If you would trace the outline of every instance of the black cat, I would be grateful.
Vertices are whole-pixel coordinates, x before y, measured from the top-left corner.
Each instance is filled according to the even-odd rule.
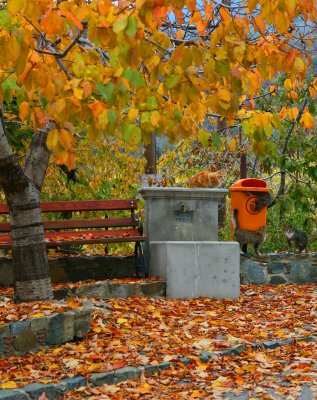
[[[292,240],[295,244],[295,252],[297,248],[299,253],[303,251],[303,250],[307,251],[308,239],[306,233],[303,232],[298,230],[293,226],[291,225],[287,225],[285,229],[286,238],[288,243],[289,251],[291,250]]]

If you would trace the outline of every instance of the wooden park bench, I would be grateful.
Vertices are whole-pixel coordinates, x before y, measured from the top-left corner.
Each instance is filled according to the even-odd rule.
[[[54,220],[44,220],[45,238],[47,248],[52,248],[76,245],[93,244],[103,244],[129,242],[135,242],[134,251],[137,276],[147,277],[147,272],[146,261],[144,255],[142,243],[147,239],[143,234],[143,229],[142,222],[138,220],[135,213],[137,209],[137,200],[132,200],[90,200],[41,202],[41,207],[42,213],[53,213]],[[0,222],[0,249],[7,249],[11,248],[10,224],[7,222]],[[104,218],[84,219],[80,214],[84,212],[93,212],[104,212]],[[128,216],[122,217],[113,217],[109,218],[108,213],[112,211],[119,211],[130,212]],[[0,202],[0,215],[8,214],[8,208],[6,204]],[[65,219],[65,215],[72,217],[72,219]],[[75,212],[76,218],[73,218]],[[81,217],[77,217],[78,213]]]

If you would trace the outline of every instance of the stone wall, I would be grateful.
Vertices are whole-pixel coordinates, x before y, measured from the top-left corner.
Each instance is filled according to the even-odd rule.
[[[76,282],[86,280],[94,280],[117,279],[135,276],[135,271],[134,256],[76,256],[74,257],[59,257],[49,259],[52,282],[54,283],[65,282]],[[12,260],[8,257],[0,257],[0,286],[9,286],[13,284],[13,277]]]
[[[274,284],[297,283],[312,283],[317,282],[317,253],[301,254],[286,253],[284,254],[266,254],[259,257],[245,255],[241,255],[240,263],[241,283],[262,284],[267,283]]]
[[[8,357],[16,355],[22,355],[30,351],[36,351],[44,347],[51,345],[58,345],[77,338],[82,338],[84,334],[89,332],[92,307],[88,307],[64,312],[38,318],[33,318],[26,320],[12,322],[0,325],[0,357]]]

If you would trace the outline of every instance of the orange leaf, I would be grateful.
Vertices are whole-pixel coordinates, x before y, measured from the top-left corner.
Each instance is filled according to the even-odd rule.
[[[312,129],[314,126],[314,120],[311,114],[307,111],[305,111],[302,116],[300,122],[303,128],[306,129]]]
[[[63,11],[63,17],[64,15],[67,19],[68,20],[74,23],[78,29],[82,31],[83,30],[83,26],[81,22],[70,12],[66,11]]]
[[[192,398],[200,398],[204,395],[203,394],[201,391],[197,390],[196,390],[189,396]]]
[[[29,114],[30,112],[30,106],[28,102],[22,102],[19,106],[19,116],[22,121],[24,121]]]
[[[263,34],[265,33],[266,27],[266,26],[262,18],[259,15],[255,17],[255,24],[256,22],[255,30],[257,27],[259,31]]]

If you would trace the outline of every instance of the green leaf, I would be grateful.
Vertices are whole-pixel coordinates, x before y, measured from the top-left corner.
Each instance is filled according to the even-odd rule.
[[[146,85],[145,81],[142,75],[137,71],[128,68],[124,71],[123,76],[123,77],[129,81],[133,86],[138,87],[145,87]]]
[[[118,34],[126,28],[128,24],[128,16],[126,15],[121,15],[123,16],[119,16],[119,17],[115,22],[113,25],[113,31]]]
[[[157,100],[156,100],[155,96],[151,96],[147,98],[146,102],[148,106],[147,109],[150,110],[155,110],[158,106]]]
[[[131,14],[128,18],[128,22],[127,26],[125,30],[126,35],[132,38],[135,36],[138,30],[138,22],[136,18],[132,15]]]
[[[11,25],[11,15],[5,10],[1,10],[0,13],[0,26],[2,27],[9,28]]]
[[[181,77],[182,76],[173,74],[167,78],[165,82],[165,86],[167,89],[171,89],[177,85]]]
[[[215,148],[218,148],[220,144],[221,138],[219,133],[216,133],[212,134],[212,143]]]
[[[151,116],[150,112],[143,112],[141,116],[140,123],[141,121],[141,124],[145,123],[150,121],[150,114]]]
[[[96,84],[96,88],[98,92],[103,98],[106,102],[109,102],[113,101],[114,97],[114,93],[115,87],[114,83],[110,82],[105,85],[100,84],[98,83]]]
[[[178,108],[175,108],[174,111],[174,115],[177,121],[180,122],[181,122],[182,118],[182,115]]]
[[[207,147],[209,146],[210,132],[209,132],[204,129],[199,129],[198,132],[198,138],[199,142],[203,144],[203,146]]]
[[[215,69],[217,73],[221,75],[226,76],[230,73],[230,65],[228,60],[225,60],[221,61],[217,61],[216,64]]]
[[[142,132],[140,128],[140,127],[127,123],[124,123],[122,129],[123,135],[123,139],[128,143],[138,144],[141,142],[142,138]]]
[[[128,143],[130,143],[132,139],[132,134],[134,127],[134,125],[128,123],[124,123],[122,127],[123,139]]]
[[[115,111],[116,110],[111,109],[109,110],[108,111],[108,119],[110,123],[115,123],[117,119],[117,115]]]

